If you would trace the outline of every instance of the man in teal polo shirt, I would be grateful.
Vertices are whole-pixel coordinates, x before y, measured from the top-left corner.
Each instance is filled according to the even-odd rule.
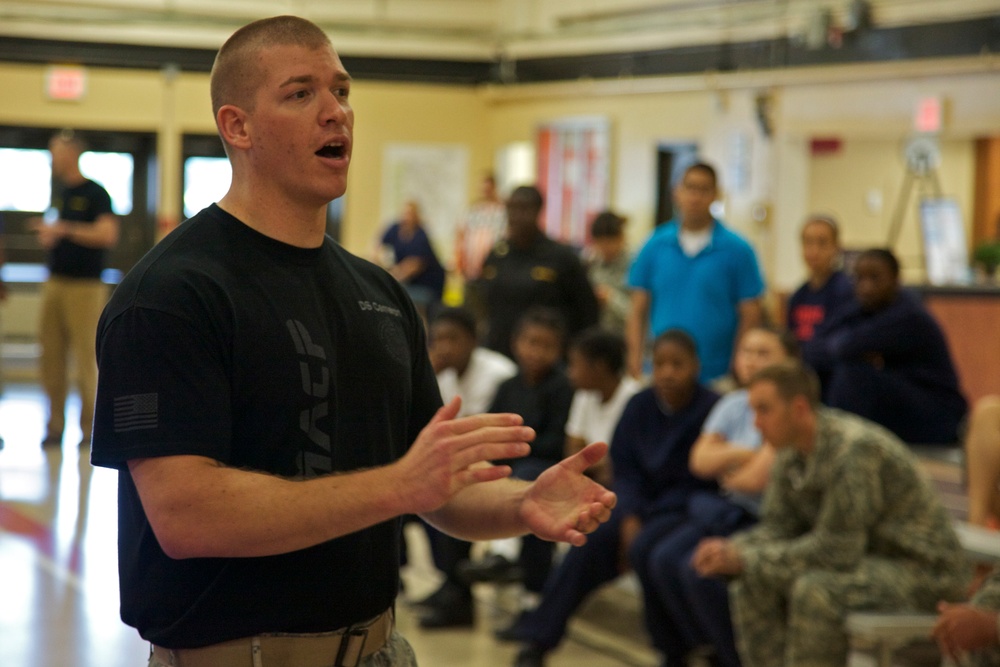
[[[762,318],[761,298],[764,286],[756,256],[749,242],[712,217],[710,207],[717,197],[716,171],[707,164],[697,163],[687,168],[674,193],[677,215],[654,231],[631,266],[628,284],[632,289],[632,302],[626,330],[629,370],[635,376],[642,375],[646,336],[650,333],[654,336],[670,328],[681,328],[690,333],[697,343],[702,363],[701,380],[706,383],[729,372],[732,350],[740,332],[759,324]]]

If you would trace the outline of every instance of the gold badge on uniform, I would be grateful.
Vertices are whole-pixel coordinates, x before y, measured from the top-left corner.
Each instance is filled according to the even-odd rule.
[[[543,266],[537,266],[532,268],[530,275],[533,280],[545,282],[555,282],[558,276],[557,271],[551,268]]]

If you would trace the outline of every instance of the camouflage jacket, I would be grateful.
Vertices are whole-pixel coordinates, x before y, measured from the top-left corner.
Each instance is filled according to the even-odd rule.
[[[747,567],[786,568],[793,573],[817,569],[847,571],[856,567],[862,558],[873,556],[912,563],[922,575],[966,579],[969,567],[948,515],[936,493],[920,471],[914,455],[890,431],[854,415],[822,407],[817,412],[817,433],[815,450],[807,457],[790,448],[779,452],[763,502],[760,524],[733,538]]]

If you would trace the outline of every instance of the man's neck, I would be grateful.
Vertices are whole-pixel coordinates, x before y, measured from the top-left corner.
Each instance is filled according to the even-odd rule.
[[[811,413],[809,417],[800,426],[793,438],[792,447],[797,451],[804,456],[808,456],[815,452],[818,434],[818,428],[817,417],[815,413]]]
[[[622,379],[616,376],[611,376],[613,377],[605,378],[598,389],[601,394],[601,403],[607,403],[613,397],[621,383]]]
[[[278,206],[268,203],[266,198],[252,194],[244,195],[232,189],[217,203],[220,207],[254,230],[268,237],[293,246],[304,248],[315,248],[322,245],[326,229],[326,206],[319,207],[304,205],[291,202]]]
[[[524,250],[529,248],[537,242],[543,235],[540,229],[536,229],[529,233],[516,236],[518,237],[510,236],[509,239],[509,243],[518,248]]]
[[[67,187],[76,187],[83,184],[87,180],[81,171],[77,170],[57,179],[60,181]]]
[[[808,282],[811,288],[815,291],[820,289],[828,282],[834,271],[832,268],[825,271],[816,272],[811,275]]]
[[[471,355],[463,361],[463,363],[457,364],[453,367],[458,378],[464,378],[465,374],[467,371],[471,363]]]
[[[705,231],[709,229],[715,220],[710,215],[705,217],[691,218],[682,218],[682,230],[688,232],[692,232],[696,233]]]

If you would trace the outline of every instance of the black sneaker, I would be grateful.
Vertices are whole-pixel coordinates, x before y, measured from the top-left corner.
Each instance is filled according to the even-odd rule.
[[[494,636],[498,641],[513,642],[525,642],[527,639],[525,631],[522,627],[525,616],[525,612],[521,612],[512,622],[505,626],[494,630]]]
[[[450,600],[451,593],[449,584],[447,581],[432,593],[421,599],[409,602],[409,604],[414,607],[428,608],[437,607],[447,604]]]
[[[420,627],[424,629],[467,628],[474,626],[474,619],[473,602],[470,598],[453,604],[433,607],[420,617],[419,622]]]
[[[524,573],[522,568],[517,564],[500,555],[489,555],[478,561],[464,561],[457,566],[457,577],[469,584],[487,582],[500,583],[512,583],[522,581]]]

